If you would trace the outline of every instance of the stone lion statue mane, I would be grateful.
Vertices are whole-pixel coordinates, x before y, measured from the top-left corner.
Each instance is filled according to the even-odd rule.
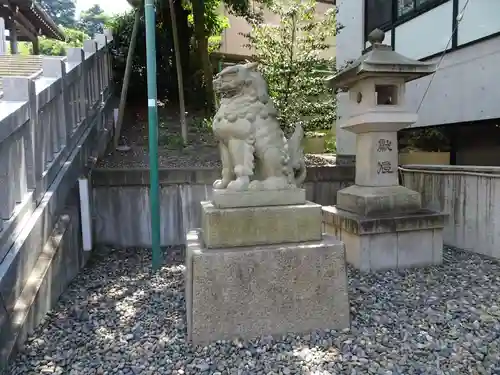
[[[213,81],[214,89],[221,97],[220,106],[213,120],[213,132],[219,143],[222,165],[222,178],[214,182],[214,189],[243,190],[270,190],[295,188],[304,181],[306,173],[304,158],[301,143],[303,136],[303,130],[301,124],[297,124],[294,132],[290,139],[286,139],[277,119],[277,111],[268,93],[267,85],[262,75],[257,69],[257,63],[247,63],[227,67],[216,75]]]

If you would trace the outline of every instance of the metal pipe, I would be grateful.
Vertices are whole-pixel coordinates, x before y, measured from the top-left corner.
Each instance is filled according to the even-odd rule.
[[[156,56],[156,29],[154,0],[145,0],[146,47],[147,67],[148,114],[149,138],[150,174],[150,191],[152,250],[152,266],[154,271],[158,270],[161,264],[160,233],[160,215],[159,204],[160,206],[159,185],[158,154],[158,124],[157,101],[157,87]]]

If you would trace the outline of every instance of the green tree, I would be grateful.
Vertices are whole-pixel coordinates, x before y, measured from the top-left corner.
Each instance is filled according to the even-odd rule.
[[[304,129],[310,131],[322,129],[329,129],[336,119],[336,103],[334,91],[326,86],[324,82],[324,71],[335,72],[335,61],[331,44],[340,27],[335,20],[336,10],[334,6],[322,15],[316,13],[316,0],[277,0],[269,6],[269,10],[279,16],[280,22],[276,25],[263,24],[259,22],[253,22],[251,32],[246,36],[249,40],[249,46],[253,48],[255,60],[259,62],[260,69],[266,79],[269,86],[269,94],[273,99],[279,112],[279,119],[284,129],[299,121],[304,122]]]
[[[40,54],[44,55],[55,56],[65,56],[68,48],[73,47],[83,47],[83,41],[89,39],[89,36],[83,32],[79,30],[62,27],[63,32],[66,38],[65,41],[60,41],[52,39],[41,37],[39,42],[40,48]]]
[[[218,29],[210,25],[219,25],[224,21],[220,15],[219,16],[221,0],[191,0],[191,5],[197,51],[202,66],[203,80],[205,90],[206,102],[206,106],[209,111],[213,110],[214,102],[214,98],[212,82],[213,74],[213,68],[211,65],[209,56],[210,48],[209,37],[217,34]],[[265,5],[270,4],[273,0],[223,0],[224,4],[230,13],[244,18],[251,22],[259,22],[262,18],[262,13],[259,7],[254,7],[255,3],[259,3]],[[223,28],[220,28],[220,32],[222,32]]]
[[[66,27],[75,27],[75,16],[76,6],[74,0],[38,0],[42,8],[58,25]]]
[[[80,19],[78,23],[78,28],[93,38],[95,34],[102,33],[105,25],[108,23],[110,18],[97,3],[90,8],[85,11],[82,11],[80,15]]]

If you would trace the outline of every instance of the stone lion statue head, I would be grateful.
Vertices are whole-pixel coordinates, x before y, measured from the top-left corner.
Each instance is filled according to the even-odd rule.
[[[240,96],[250,96],[264,103],[267,103],[269,99],[267,85],[262,75],[257,69],[257,62],[249,62],[251,63],[233,65],[225,68],[214,77],[213,84],[214,90],[224,98],[230,98]]]

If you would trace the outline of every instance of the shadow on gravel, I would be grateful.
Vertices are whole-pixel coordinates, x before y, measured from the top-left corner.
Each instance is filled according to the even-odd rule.
[[[150,252],[143,249],[126,249],[118,250],[101,248],[95,251],[91,260],[60,299],[58,305],[31,337],[11,367],[9,374],[166,374],[375,374],[462,374],[467,373],[490,374],[500,373],[500,266],[498,262],[457,250],[446,249],[443,266],[397,272],[393,271],[364,275],[349,269],[349,291],[352,323],[351,332],[319,331],[303,335],[287,335],[278,340],[267,338],[245,342],[219,342],[207,347],[194,347],[186,343],[186,329],[184,295],[184,255],[182,249],[167,249],[166,264],[158,274],[152,274]]]

